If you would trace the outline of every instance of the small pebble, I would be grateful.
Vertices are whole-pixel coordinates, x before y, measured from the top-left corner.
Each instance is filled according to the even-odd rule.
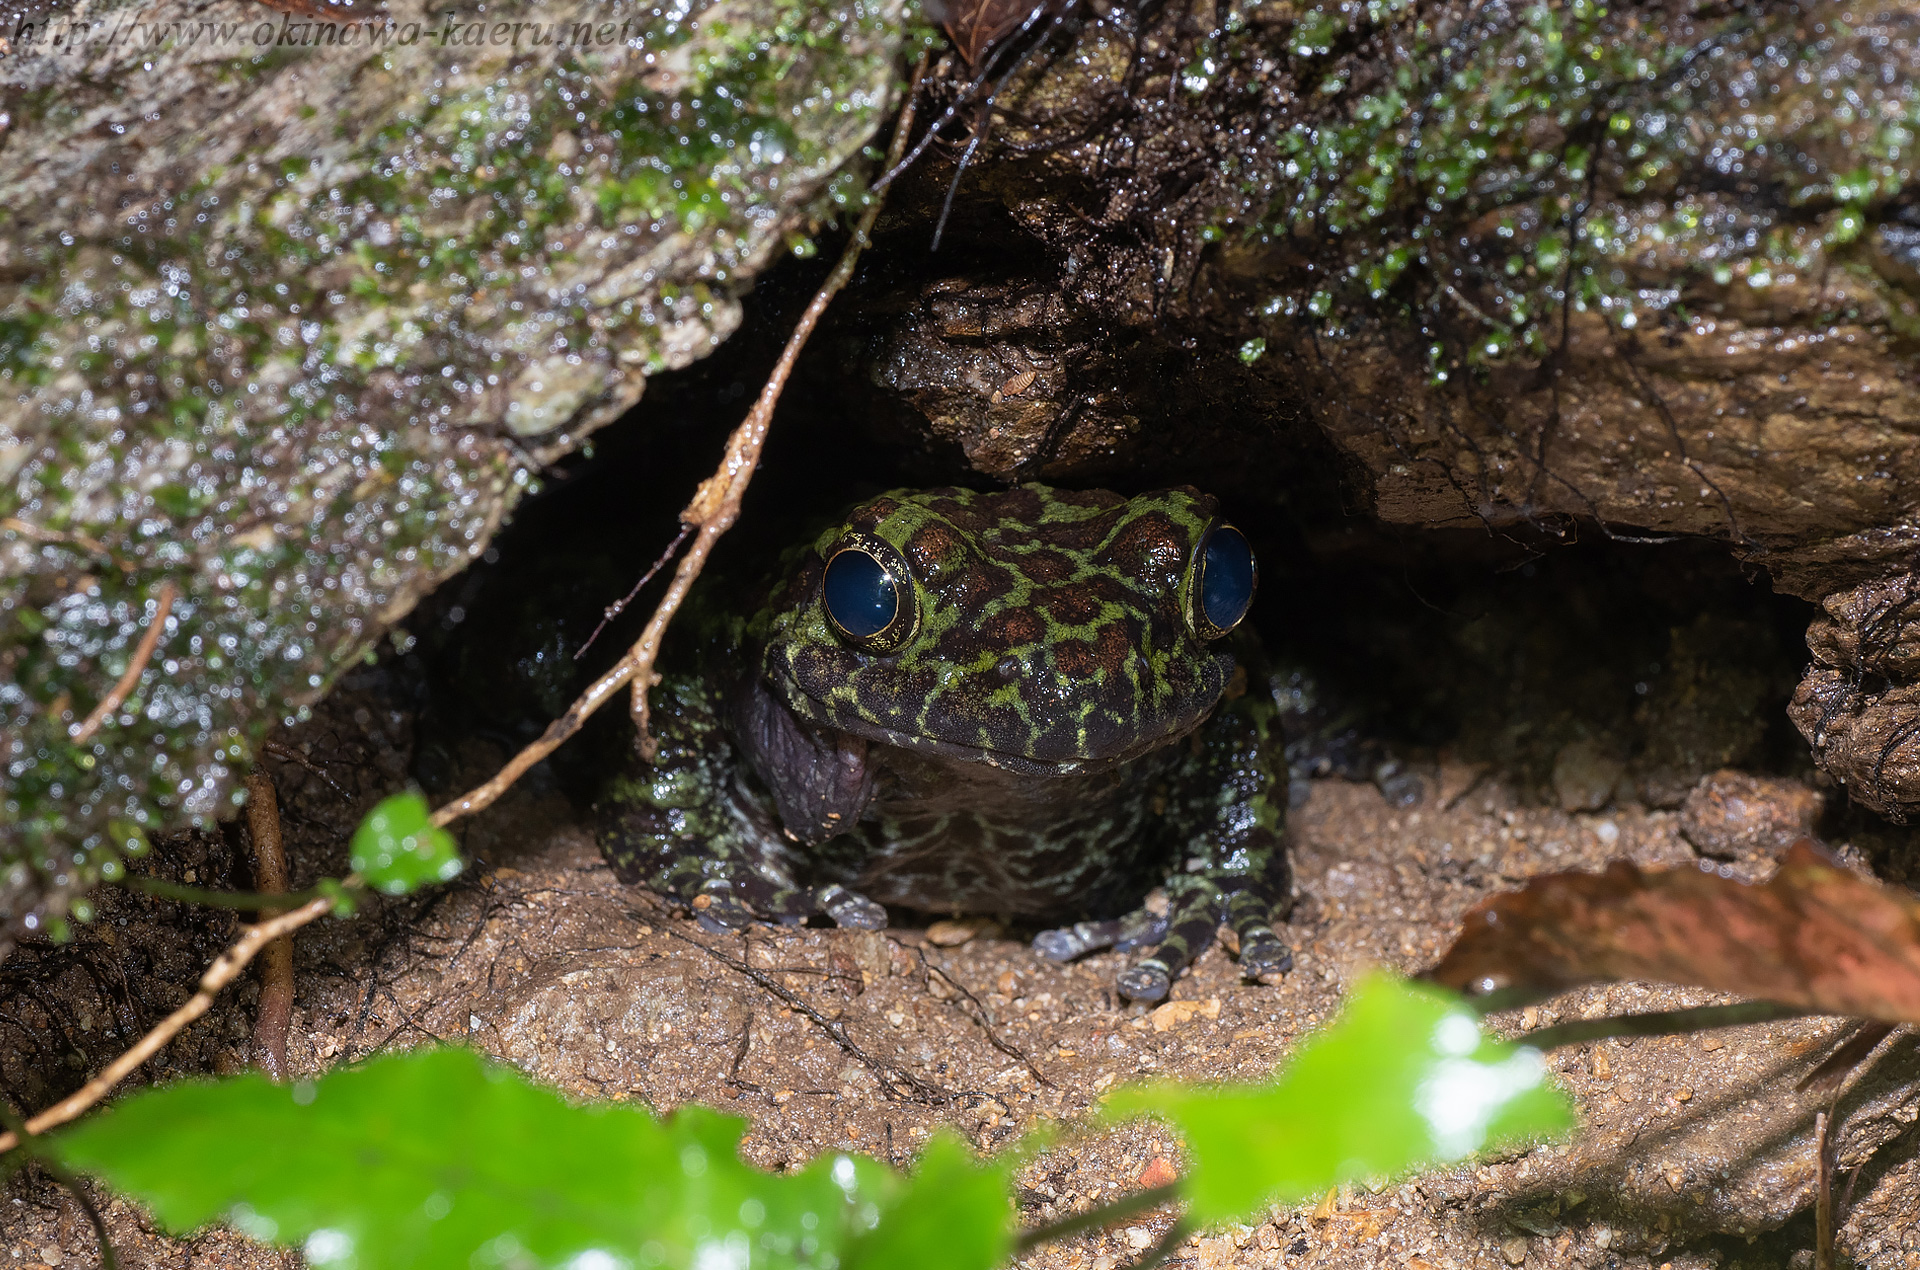
[[[1177,1172],[1164,1156],[1156,1155],[1136,1178],[1137,1185],[1144,1189],[1151,1189],[1168,1185],[1177,1180]]]

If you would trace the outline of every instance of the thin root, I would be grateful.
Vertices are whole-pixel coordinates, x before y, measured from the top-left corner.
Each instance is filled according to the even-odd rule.
[[[294,1000],[292,937],[288,935],[274,940],[265,950],[252,1046],[255,1059],[270,1078],[281,1083],[287,1079],[286,1050]],[[254,858],[256,886],[263,894],[284,894],[289,886],[275,790],[271,778],[258,769],[247,777],[247,820]],[[262,917],[278,916],[280,909],[262,910]]]

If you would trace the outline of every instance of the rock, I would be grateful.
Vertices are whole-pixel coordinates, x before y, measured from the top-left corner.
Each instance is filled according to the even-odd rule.
[[[1645,746],[1635,763],[1641,796],[1652,807],[1676,807],[1704,773],[1746,762],[1758,752],[1770,721],[1785,703],[1776,697],[1775,678],[1766,671],[1776,660],[1772,631],[1765,623],[1702,615],[1689,625],[1673,630],[1665,665],[1636,714],[1645,734]]]
[[[1814,660],[1790,703],[1789,716],[1808,741],[1820,766],[1844,786],[1853,800],[1902,824],[1920,810],[1920,584],[1910,572],[1828,596],[1823,605],[1826,614],[1810,626],[1807,640]]]
[[[926,930],[927,941],[939,947],[955,947],[979,937],[993,938],[1001,934],[1003,929],[998,922],[988,918],[971,917],[963,919],[947,919],[931,923]]]
[[[1227,29],[1208,30],[1206,12],[1170,5],[1139,40],[1090,21],[1069,55],[1036,60],[1009,92],[998,136],[965,179],[948,242],[974,268],[891,289],[892,310],[872,326],[872,372],[985,473],[1052,477],[1203,463],[1230,431],[1262,453],[1247,475],[1269,484],[1318,438],[1356,467],[1355,493],[1388,522],[1469,527],[1599,525],[1624,538],[1693,533],[1724,539],[1807,598],[1882,573],[1920,542],[1920,405],[1903,386],[1913,366],[1898,333],[1915,308],[1904,195],[1853,202],[1845,173],[1870,170],[1899,189],[1898,163],[1820,102],[1826,75],[1870,85],[1862,110],[1891,109],[1920,70],[1913,5],[1896,3],[1873,28],[1847,22],[1837,2],[1749,19],[1668,14],[1645,6],[1487,11],[1424,0],[1390,20],[1330,4],[1251,6]],[[914,184],[922,201],[943,195],[952,170],[931,165]],[[1752,99],[1769,101],[1765,124],[1733,126]],[[1000,386],[1031,368],[1035,385],[1010,399]],[[1802,54],[1791,68],[1766,52],[1784,39]],[[1162,390],[1172,366],[1193,395]],[[1717,51],[1672,74],[1691,48]]]
[[[1154,1032],[1164,1032],[1183,1026],[1196,1017],[1218,1019],[1222,1005],[1218,998],[1212,998],[1204,1002],[1193,1000],[1169,1001],[1152,1010],[1147,1017]]]
[[[884,427],[925,449],[929,437],[994,479],[1201,481],[1229,500],[1270,506],[1337,483],[1343,507],[1395,524],[1513,534],[1528,541],[1713,539],[1808,601],[1901,577],[1920,542],[1920,408],[1909,332],[1920,312],[1920,201],[1910,187],[1914,143],[1859,121],[1897,115],[1920,70],[1920,3],[1897,0],[1864,25],[1835,0],[1758,15],[1649,6],[1484,8],[1420,0],[1393,15],[1322,2],[1238,7],[1230,24],[1185,4],[1149,11],[1138,34],[1090,20],[1064,55],[1034,59],[1005,94],[998,128],[966,176],[942,253],[866,292],[866,314],[841,329],[867,367]],[[1864,804],[1903,816],[1920,804],[1920,702],[1905,686],[1815,671],[1796,710],[1831,770]],[[1634,767],[1641,797],[1671,807],[1706,773],[1740,760],[1779,705],[1736,683],[1716,702],[1673,673],[1646,705],[1653,751]],[[920,236],[953,171],[936,162],[903,182],[895,227]],[[1827,83],[1863,84],[1859,106],[1830,110]]]
[[[52,43],[71,15],[54,6],[12,18],[0,67],[0,185],[8,190],[0,274],[0,752],[8,769],[0,917],[13,932],[55,921],[64,901],[162,825],[218,817],[267,726],[313,702],[429,589],[475,557],[542,469],[634,402],[649,374],[698,359],[737,325],[741,289],[860,185],[846,168],[889,111],[905,32],[899,4],[794,9],[781,0],[722,0],[686,7],[493,5],[488,23],[595,24],[587,39],[488,41],[414,0],[348,18],[298,19],[239,0],[213,0],[182,13],[169,38]],[[180,591],[154,660],[116,720],[83,747],[66,736],[124,670],[167,582]],[[271,48],[222,45],[215,30],[266,28]]]
[[[1733,771],[1720,771],[1702,780],[1685,798],[1680,821],[1681,832],[1702,854],[1725,860],[1756,863],[1776,860],[1794,842],[1810,833],[1824,803],[1820,794],[1797,781],[1753,776]]]
[[[1177,1171],[1165,1157],[1156,1154],[1135,1180],[1137,1185],[1144,1190],[1169,1185],[1178,1179]]]
[[[1598,810],[1611,802],[1616,787],[1625,775],[1626,763],[1607,753],[1599,742],[1579,739],[1561,748],[1554,761],[1551,780],[1556,799],[1562,809],[1569,812]]]

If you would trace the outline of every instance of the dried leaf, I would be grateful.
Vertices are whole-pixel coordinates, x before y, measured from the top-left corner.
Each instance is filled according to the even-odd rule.
[[[1488,897],[1467,914],[1464,932],[1428,977],[1455,988],[1536,996],[1599,980],[1650,980],[1696,985],[1830,1013],[1920,1023],[1920,901],[1848,871],[1808,839],[1791,848],[1778,871],[1765,884],[1747,884],[1720,875],[1709,865],[1649,873],[1622,861],[1599,874],[1567,873],[1535,878],[1521,891]]]

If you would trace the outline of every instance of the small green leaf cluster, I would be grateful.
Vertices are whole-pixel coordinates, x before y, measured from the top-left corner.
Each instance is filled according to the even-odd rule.
[[[392,1055],[285,1087],[253,1075],[218,1081],[187,1081],[136,1095],[51,1139],[44,1149],[150,1207],[163,1228],[180,1235],[223,1220],[261,1241],[300,1248],[314,1265],[332,1270],[433,1270],[465,1266],[640,1267],[853,1267],[981,1270],[1005,1263],[1015,1246],[1011,1173],[1043,1145],[1039,1138],[982,1159],[951,1131],[935,1134],[909,1172],[852,1154],[832,1153],[789,1175],[760,1174],[737,1156],[744,1122],[692,1106],[662,1120],[627,1104],[577,1105],[465,1050],[446,1048]],[[1567,1099],[1548,1085],[1539,1052],[1486,1039],[1470,1009],[1446,993],[1377,976],[1361,984],[1341,1018],[1307,1044],[1271,1083],[1210,1088],[1164,1084],[1119,1091],[1102,1117],[1163,1116],[1185,1137],[1189,1167],[1178,1188],[1193,1222],[1242,1220],[1270,1203],[1295,1201],[1345,1181],[1390,1178],[1517,1140],[1560,1134],[1571,1125]]]
[[[377,890],[392,895],[406,894],[424,885],[451,880],[462,871],[463,861],[451,835],[433,823],[426,801],[420,794],[412,792],[389,797],[377,805],[364,819],[350,843],[350,863],[354,873]]]

